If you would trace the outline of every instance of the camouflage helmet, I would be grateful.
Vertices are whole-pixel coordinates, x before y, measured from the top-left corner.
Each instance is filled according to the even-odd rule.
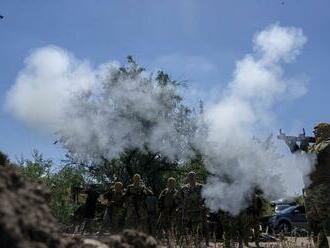
[[[119,181],[117,181],[116,183],[115,181],[114,187],[116,191],[118,191],[122,190],[123,186],[123,183]]]
[[[132,177],[134,178],[132,179],[134,184],[140,184],[141,182],[141,175],[140,174],[136,174]]]
[[[167,180],[167,187],[170,188],[174,188],[176,183],[176,179],[173,177],[169,177]]]
[[[316,142],[322,142],[320,141],[326,140],[330,138],[330,124],[325,122],[320,122],[322,123],[317,123],[314,127],[314,132],[313,130],[316,140]]]
[[[169,177],[167,180],[168,185],[169,184],[171,183],[175,184],[176,183],[176,179],[173,177]]]
[[[185,181],[188,183],[192,182],[196,182],[196,179],[197,175],[194,171],[190,171],[187,175]]]
[[[196,177],[196,172],[192,171],[191,171],[187,174],[187,178],[192,178]]]

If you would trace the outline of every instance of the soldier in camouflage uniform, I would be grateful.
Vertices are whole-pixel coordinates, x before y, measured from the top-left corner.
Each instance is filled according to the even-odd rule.
[[[239,230],[238,231],[239,223],[239,218],[237,217],[232,216],[230,213],[226,212],[220,211],[220,215],[221,221],[223,227],[224,235],[224,247],[227,248],[231,248],[234,241],[235,240],[238,238],[238,234]]]
[[[239,233],[240,243],[244,242],[245,245],[247,245],[250,237],[252,235],[257,247],[261,247],[259,246],[260,234],[260,220],[262,216],[263,208],[263,204],[262,193],[259,189],[255,189],[251,196],[250,203],[249,207],[242,212],[239,217],[240,221],[239,227]]]
[[[287,143],[292,152],[302,150],[316,155],[315,170],[309,175],[310,179],[310,183],[306,189],[304,195],[307,218],[311,229],[313,233],[313,238],[315,247],[320,248],[328,248],[329,244],[326,235],[327,224],[330,218],[330,123],[320,123],[314,126],[315,144],[308,146],[308,144],[301,143],[300,147],[296,144],[289,141]]]
[[[105,193],[103,197],[107,200],[107,207],[110,214],[110,221],[111,229],[113,233],[119,232],[123,227],[124,218],[125,210],[123,204],[124,206],[124,195],[123,184],[120,182],[116,182],[114,186],[111,190],[106,193]]]
[[[249,207],[240,212],[240,214],[236,216],[232,216],[229,212],[221,212],[221,221],[223,226],[224,232],[224,247],[228,248],[232,247],[234,242],[238,240],[238,247],[248,246],[250,236],[253,236],[257,247],[259,247],[260,231],[260,219],[262,214],[263,208],[263,201],[260,190],[256,189],[252,194],[250,199],[247,199],[250,203]]]
[[[160,230],[165,232],[166,233],[171,232],[175,224],[176,218],[177,220],[176,211],[177,203],[176,198],[178,190],[175,187],[176,182],[175,178],[171,177],[167,179],[167,186],[160,194],[158,203],[160,215],[159,216],[158,223]]]
[[[204,200],[202,197],[202,191],[203,185],[196,181],[196,172],[189,172],[187,176],[187,182],[189,183],[182,187],[178,193],[179,208],[180,216],[179,224],[180,228],[180,233],[185,235],[185,230],[187,230],[194,235],[204,235],[208,244],[207,218],[207,210],[204,204]]]
[[[127,208],[126,225],[130,228],[138,229],[138,230],[146,232],[148,231],[148,215],[146,201],[146,197],[153,194],[152,191],[147,188],[141,181],[141,177],[138,173],[133,176],[133,184],[128,186],[125,195],[125,201]]]

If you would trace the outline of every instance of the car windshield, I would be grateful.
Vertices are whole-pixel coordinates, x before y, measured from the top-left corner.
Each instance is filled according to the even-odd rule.
[[[275,208],[275,212],[278,212],[283,210],[291,206],[289,205],[277,205]]]
[[[296,206],[292,206],[290,207],[283,209],[285,210],[279,211],[279,213],[284,214],[290,213],[290,212],[296,208]]]

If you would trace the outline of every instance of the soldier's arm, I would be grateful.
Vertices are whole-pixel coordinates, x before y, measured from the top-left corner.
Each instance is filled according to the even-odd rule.
[[[143,194],[147,196],[153,195],[153,191],[147,187],[145,186],[143,186]]]
[[[164,194],[165,190],[163,190],[160,194],[159,198],[158,199],[158,206],[160,210],[162,210],[164,205]]]
[[[102,195],[102,198],[106,200],[106,201],[108,205],[111,201],[112,195],[111,197],[111,192],[109,191],[105,193]]]
[[[326,141],[327,143],[318,153],[318,158],[319,158],[324,161],[324,162],[329,168],[330,171],[330,141]]]
[[[128,186],[127,189],[124,189],[123,196],[123,201],[126,202],[127,202],[128,198],[130,194],[130,191]]]
[[[152,190],[148,188],[147,189],[147,195],[153,195],[154,194]]]
[[[177,193],[175,195],[175,202],[178,208],[181,208],[183,203],[184,196],[183,189],[185,187],[181,187],[181,189],[177,191]]]
[[[299,146],[296,142],[289,139],[286,139],[285,142],[286,144],[289,148],[292,153],[295,153],[301,150]]]

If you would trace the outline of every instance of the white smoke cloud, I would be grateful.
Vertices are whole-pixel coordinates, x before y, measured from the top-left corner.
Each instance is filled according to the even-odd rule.
[[[91,87],[95,79],[95,73],[87,62],[76,60],[71,54],[64,50],[54,46],[49,46],[35,50],[25,61],[25,68],[19,74],[16,82],[7,94],[6,104],[6,108],[11,112],[19,119],[27,123],[32,126],[45,129],[49,129],[56,131],[63,120],[63,114],[71,95],[82,89],[86,90]]]
[[[72,54],[58,47],[48,46],[36,50],[25,60],[25,67],[19,74],[16,82],[7,94],[6,105],[8,110],[12,112],[17,118],[24,121],[33,127],[47,129],[57,134],[63,146],[71,152],[85,156],[86,158],[97,157],[113,158],[128,148],[136,148],[145,149],[146,144],[153,152],[161,152],[169,157],[174,159],[186,152],[190,152],[185,147],[187,143],[182,132],[186,127],[177,123],[180,113],[179,109],[173,112],[173,108],[177,108],[176,99],[176,88],[170,83],[161,87],[156,83],[156,79],[151,74],[144,72],[134,78],[122,76],[118,79],[120,65],[116,62],[111,62],[100,65],[96,68],[92,68],[88,62],[76,59]],[[152,129],[148,130],[147,125],[152,125]]]
[[[111,158],[121,153],[126,147],[135,147],[143,149],[146,143],[154,151],[160,151],[171,158],[190,155],[185,137],[181,135],[174,114],[163,115],[173,102],[174,88],[170,86],[160,88],[153,83],[149,84],[145,79],[153,77],[147,73],[137,78],[116,80],[119,64],[115,62],[106,63],[94,68],[86,61],[79,60],[63,49],[53,46],[36,49],[26,60],[24,68],[19,74],[15,83],[7,95],[6,106],[17,118],[37,128],[47,128],[61,135],[63,146],[71,151],[91,157],[100,155]],[[253,40],[253,52],[237,62],[232,81],[227,86],[222,95],[221,99],[206,109],[204,118],[208,135],[197,135],[195,144],[205,156],[207,169],[214,175],[209,178],[203,194],[209,207],[214,210],[222,209],[235,214],[248,205],[248,196],[256,186],[260,187],[270,199],[295,194],[299,189],[294,182],[307,175],[312,168],[310,161],[304,157],[280,156],[274,148],[266,149],[264,144],[255,140],[254,135],[262,135],[271,130],[276,118],[271,111],[274,105],[287,99],[299,97],[306,92],[305,81],[297,78],[286,78],[283,66],[294,61],[307,40],[300,28],[285,27],[275,24],[256,34]],[[145,133],[141,119],[154,124],[152,131]],[[179,127],[184,133],[191,133],[188,126]],[[202,70],[213,71],[215,68],[201,65]],[[204,61],[195,60],[191,68],[197,68],[196,63]]]
[[[312,167],[309,160],[302,157],[298,161],[293,155],[288,157],[281,157],[275,149],[267,149],[264,143],[255,141],[254,136],[262,133],[266,130],[270,130],[275,118],[272,112],[272,107],[277,103],[285,98],[292,98],[297,97],[306,92],[305,82],[285,77],[283,71],[283,65],[293,61],[300,52],[307,39],[303,34],[302,30],[294,27],[283,27],[275,24],[256,34],[254,38],[254,53],[246,55],[243,59],[237,62],[232,81],[228,85],[221,100],[206,111],[205,118],[207,122],[209,133],[206,144],[202,144],[201,149],[206,156],[207,169],[215,176],[210,177],[204,191],[204,196],[209,207],[215,210],[222,209],[236,214],[249,203],[249,196],[256,186],[262,189],[268,198],[274,198],[296,194],[297,187],[293,187],[292,182],[309,173]],[[300,89],[297,94],[296,88]]]

